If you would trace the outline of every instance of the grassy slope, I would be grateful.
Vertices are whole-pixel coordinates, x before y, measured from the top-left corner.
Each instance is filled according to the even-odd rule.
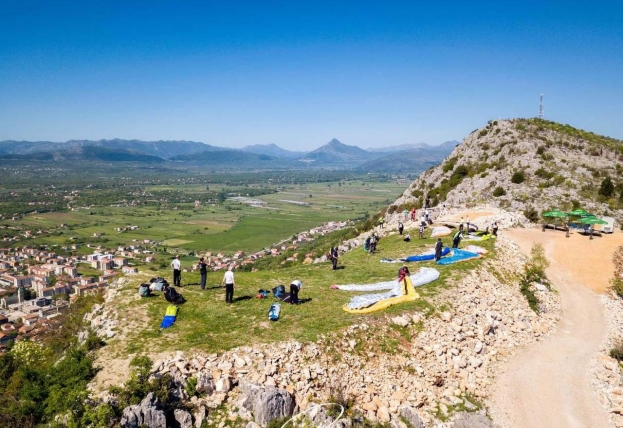
[[[423,298],[417,301],[394,306],[384,311],[368,315],[351,315],[340,309],[354,293],[330,289],[331,284],[368,283],[395,278],[399,265],[380,263],[382,257],[395,258],[415,254],[432,247],[434,239],[416,240],[405,244],[396,234],[381,239],[379,254],[370,256],[361,249],[354,250],[340,258],[340,264],[346,268],[333,272],[328,263],[317,265],[301,265],[282,270],[248,273],[236,272],[237,287],[235,293],[236,302],[232,305],[224,304],[224,289],[218,287],[223,273],[209,273],[208,278],[208,289],[202,293],[196,286],[183,287],[181,291],[188,300],[181,308],[178,320],[173,328],[161,332],[158,327],[167,305],[162,296],[138,300],[127,300],[118,307],[130,317],[133,310],[148,312],[149,321],[143,330],[134,334],[122,342],[112,341],[110,351],[124,353],[198,349],[208,352],[215,352],[258,342],[267,342],[293,339],[302,340],[316,340],[320,335],[335,331],[352,323],[376,319],[410,310],[420,310],[430,307],[429,299],[462,275],[482,263],[482,259],[449,266],[437,266],[441,273],[441,278],[437,281],[418,289]],[[255,299],[259,288],[269,289],[279,284],[287,285],[295,278],[302,280],[304,285],[300,298],[313,300],[298,306],[283,305],[281,321],[274,323],[268,321],[267,312],[274,299]],[[185,273],[183,277],[183,284],[198,283],[198,273]],[[413,273],[421,266],[434,266],[432,262],[409,264]],[[134,283],[122,293],[133,297],[136,293]],[[493,242],[484,242],[484,247],[493,248]],[[170,271],[160,273],[170,279]],[[448,245],[451,241],[447,236],[444,240]]]

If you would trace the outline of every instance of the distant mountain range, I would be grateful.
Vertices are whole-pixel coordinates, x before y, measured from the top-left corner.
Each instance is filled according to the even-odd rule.
[[[245,152],[250,153],[265,155],[281,158],[290,159],[294,159],[302,157],[306,154],[306,152],[292,151],[287,150],[280,147],[275,144],[269,144],[267,145],[252,145],[243,147],[241,150]]]
[[[373,172],[417,173],[441,162],[454,148],[459,142],[450,141],[438,146],[430,146],[424,143],[395,146],[384,149],[375,149],[365,150],[357,146],[344,144],[335,138],[312,152],[301,152],[286,150],[274,144],[262,145],[250,145],[240,149],[234,149],[210,145],[199,142],[178,140],[151,141],[113,139],[111,140],[71,140],[64,143],[45,141],[30,142],[9,140],[0,142],[0,160],[39,162],[60,162],[64,161],[81,162],[107,162],[160,163],[169,162],[173,165],[179,163],[189,166],[208,166],[214,169],[299,169],[316,168],[349,169]]]

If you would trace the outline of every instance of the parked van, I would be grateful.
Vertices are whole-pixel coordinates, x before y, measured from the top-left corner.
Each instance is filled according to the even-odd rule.
[[[610,233],[610,234],[614,232],[614,223],[615,219],[612,217],[602,217],[602,220],[606,221],[608,223],[603,225],[601,229],[603,233]]]

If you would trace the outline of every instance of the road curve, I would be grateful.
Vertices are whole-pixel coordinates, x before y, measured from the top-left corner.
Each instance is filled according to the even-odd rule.
[[[606,324],[602,307],[598,295],[577,281],[566,266],[552,257],[554,243],[548,240],[546,235],[540,235],[528,230],[509,231],[510,237],[518,244],[524,253],[529,254],[530,248],[535,241],[542,241],[551,264],[547,271],[548,276],[561,298],[561,320],[553,333],[543,341],[535,343],[518,352],[515,356],[501,366],[499,374],[492,390],[490,412],[495,422],[505,428],[602,428],[611,426],[607,412],[599,403],[596,395],[591,389],[588,379],[589,362],[598,350],[606,335]]]

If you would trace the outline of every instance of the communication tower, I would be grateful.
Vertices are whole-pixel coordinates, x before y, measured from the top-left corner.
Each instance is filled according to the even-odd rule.
[[[543,119],[543,94],[540,94],[540,101],[539,116],[537,116],[541,119]]]

